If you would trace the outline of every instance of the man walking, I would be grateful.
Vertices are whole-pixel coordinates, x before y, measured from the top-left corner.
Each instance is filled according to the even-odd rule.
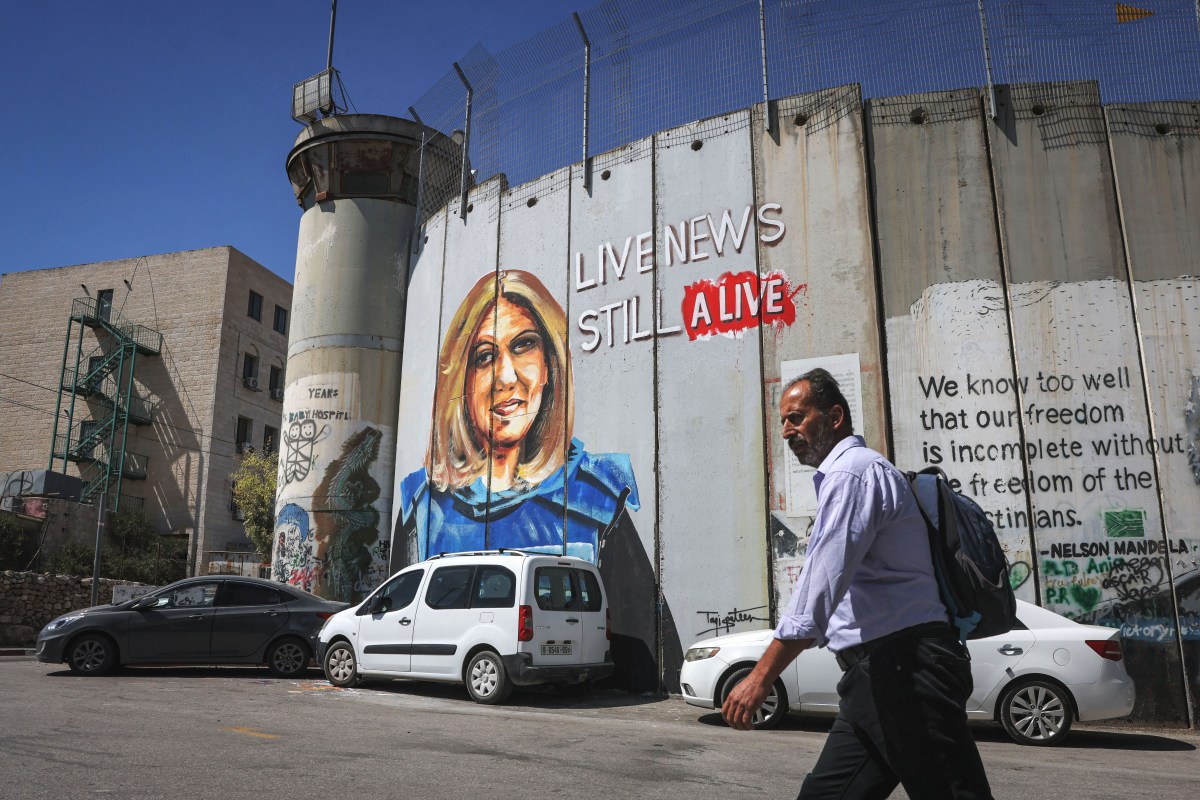
[[[953,633],[934,578],[925,523],[904,475],[854,433],[848,406],[836,380],[825,370],[815,369],[788,384],[779,403],[783,436],[798,461],[814,468],[818,507],[803,572],[766,652],[752,673],[733,690],[722,706],[723,717],[734,729],[751,730],[753,717],[778,675],[800,652],[813,645],[830,647],[844,673],[838,687],[841,708],[816,764],[802,784],[799,800],[822,798],[885,798],[901,783],[912,800],[948,798],[991,798],[987,777],[966,720],[965,705],[973,687],[968,653]]]

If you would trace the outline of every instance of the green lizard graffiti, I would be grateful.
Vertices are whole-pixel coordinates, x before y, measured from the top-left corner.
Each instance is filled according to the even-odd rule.
[[[321,596],[351,602],[359,600],[370,588],[364,581],[375,557],[372,552],[379,539],[379,511],[372,506],[380,495],[380,487],[369,472],[378,457],[382,435],[377,428],[367,427],[352,435],[343,443],[340,456],[327,467],[323,478],[314,495],[314,516],[316,520],[316,560],[324,565],[320,582],[313,590]]]

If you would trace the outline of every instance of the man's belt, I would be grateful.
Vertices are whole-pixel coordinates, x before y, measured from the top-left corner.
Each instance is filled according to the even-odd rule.
[[[835,653],[835,658],[840,668],[845,672],[856,664],[865,659],[875,650],[887,643],[902,639],[911,638],[946,632],[951,632],[948,622],[936,621],[905,628],[867,642],[845,648]]]

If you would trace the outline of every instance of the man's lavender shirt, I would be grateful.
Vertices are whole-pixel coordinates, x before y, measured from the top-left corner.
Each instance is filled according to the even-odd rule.
[[[914,625],[947,619],[947,611],[940,600],[932,570],[929,542],[925,524],[905,476],[880,454],[866,447],[862,437],[850,436],[840,441],[823,461],[814,476],[818,507],[803,572],[774,635],[780,639],[814,639],[816,645],[840,651]]]

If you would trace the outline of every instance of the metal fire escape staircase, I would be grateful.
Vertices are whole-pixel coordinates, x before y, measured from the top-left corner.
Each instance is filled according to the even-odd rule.
[[[129,425],[149,425],[152,421],[153,407],[136,393],[134,375],[138,356],[157,356],[161,353],[162,335],[156,331],[124,319],[107,300],[88,298],[74,299],[64,348],[50,467],[53,471],[56,459],[61,459],[64,472],[67,460],[80,464],[80,475],[84,484],[80,498],[83,503],[94,503],[104,494],[108,508],[118,511],[123,501],[127,506],[140,505],[140,498],[123,496],[121,490],[123,478],[142,479],[146,477],[147,457],[126,451]],[[85,341],[94,341],[94,348],[84,354]],[[92,329],[95,339],[89,340],[84,329]],[[72,341],[75,350],[73,367],[70,360]],[[65,433],[60,433],[60,420],[64,417]]]

